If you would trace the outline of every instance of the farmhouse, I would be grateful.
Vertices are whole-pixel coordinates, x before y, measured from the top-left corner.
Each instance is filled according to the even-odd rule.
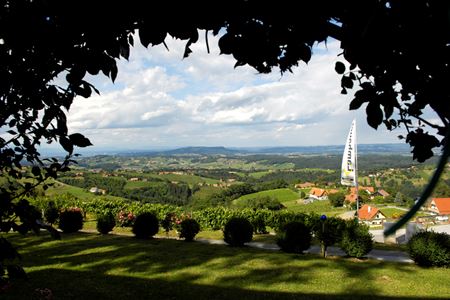
[[[355,203],[357,199],[356,190],[355,186],[350,188],[350,193],[345,196],[345,202],[350,203]],[[375,191],[373,187],[368,187],[360,186],[359,188],[358,186],[358,191],[364,191],[371,195],[375,193]]]
[[[432,212],[437,215],[435,220],[442,221],[448,221],[450,214],[450,198],[432,198],[430,205],[428,206],[428,210]]]
[[[99,195],[101,194],[104,195],[106,194],[106,190],[104,189],[100,189],[97,187],[93,187],[91,188],[90,188],[89,192]]]
[[[295,185],[295,188],[299,189],[304,188],[308,188],[313,187],[316,185],[313,183],[309,182],[305,182],[303,183],[299,183]]]
[[[386,217],[378,208],[365,204],[359,209],[358,213],[359,219],[368,225],[382,225]]]
[[[352,194],[347,194],[345,197],[345,202],[351,203],[355,203],[357,198],[357,197],[356,193],[350,193]]]
[[[328,193],[326,190],[318,188],[312,188],[310,191],[309,198],[311,198],[317,200],[327,200],[328,198]]]
[[[374,187],[369,187],[359,186],[358,189],[358,191],[365,191],[370,195],[374,193],[375,192]],[[351,187],[350,191],[351,193],[355,193],[356,192],[356,188],[355,187]]]
[[[389,193],[382,189],[379,189],[378,191],[374,193],[374,196],[381,196],[385,198],[386,197],[390,195]]]

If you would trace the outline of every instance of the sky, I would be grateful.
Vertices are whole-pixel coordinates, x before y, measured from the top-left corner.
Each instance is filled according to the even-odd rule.
[[[169,51],[162,45],[146,48],[142,47],[137,36],[128,61],[121,59],[118,63],[119,72],[115,84],[102,74],[85,78],[100,90],[100,95],[95,94],[87,99],[77,96],[68,114],[69,133],[80,132],[89,138],[96,149],[124,150],[139,150],[193,146],[258,147],[335,145],[344,144],[352,121],[356,117],[358,143],[399,143],[398,135],[404,133],[400,131],[388,132],[383,125],[377,130],[367,126],[364,106],[355,112],[348,109],[353,92],[346,95],[340,95],[340,77],[334,70],[335,62],[339,60],[339,42],[333,40],[314,46],[312,60],[308,64],[302,63],[290,73],[281,74],[278,69],[269,74],[260,74],[249,66],[234,67],[235,61],[231,55],[220,55],[217,45],[218,38],[209,35],[210,54],[208,54],[203,32],[200,40],[190,48],[194,51],[187,59],[182,59],[186,41],[175,40],[168,36],[166,40]]]

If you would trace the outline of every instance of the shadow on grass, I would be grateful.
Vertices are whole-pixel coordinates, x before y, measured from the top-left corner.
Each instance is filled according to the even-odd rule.
[[[210,245],[163,239],[141,240],[130,237],[81,233],[63,235],[62,241],[55,241],[47,236],[29,237],[12,236],[11,241],[21,248],[24,266],[28,271],[29,281],[17,282],[5,295],[0,295],[2,299],[31,299],[36,288],[50,288],[53,292],[55,299],[122,299],[127,296],[141,299],[316,299],[424,299],[419,297],[385,296],[399,294],[385,291],[381,285],[396,284],[395,279],[384,274],[378,269],[408,274],[414,271],[414,266],[373,261],[353,262],[342,259],[331,259],[325,260],[313,255],[302,256],[262,250],[248,247],[236,248],[219,245]]]

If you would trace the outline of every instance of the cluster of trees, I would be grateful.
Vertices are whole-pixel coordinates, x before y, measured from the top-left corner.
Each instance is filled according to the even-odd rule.
[[[108,194],[115,196],[121,197],[146,203],[154,203],[169,204],[183,206],[189,203],[192,195],[192,191],[188,184],[184,183],[177,183],[177,184],[157,178],[152,178],[152,182],[148,182],[148,185],[144,187],[128,189],[126,186],[127,180],[122,177],[105,177],[101,175],[88,173],[83,174],[83,178],[71,177],[66,176],[58,179],[63,183],[87,189],[94,187],[106,190]]]
[[[125,178],[119,177],[105,177],[101,175],[97,174],[93,174],[85,173],[82,178],[72,177],[60,177],[59,180],[66,184],[75,186],[87,189],[94,187],[106,190],[109,193],[114,195],[121,192],[124,188],[127,182]]]
[[[286,171],[272,172],[265,175],[258,179],[257,182],[261,182],[274,181],[282,180],[290,184],[294,184],[300,182],[312,182],[320,184],[325,184],[329,182],[337,183],[340,177],[339,171],[337,169],[333,170],[329,170],[309,169],[311,170],[290,171]]]
[[[128,189],[124,189],[118,193],[114,193],[113,195],[118,196],[137,201],[144,203],[152,203],[169,204],[179,206],[183,206],[187,205],[190,201],[192,194],[192,192],[188,184],[183,183],[179,183],[175,184],[170,182],[155,182],[149,186],[140,188]]]
[[[235,184],[214,194],[211,198],[209,202],[210,206],[227,206],[234,200],[242,196],[266,190],[268,190],[288,187],[288,183],[282,179],[275,180],[263,182],[256,184],[245,183],[241,184]],[[264,199],[264,202],[274,202],[272,201],[265,201],[268,199]],[[254,205],[257,206],[257,204]]]

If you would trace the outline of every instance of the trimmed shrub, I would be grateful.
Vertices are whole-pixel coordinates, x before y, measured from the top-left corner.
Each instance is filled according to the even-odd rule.
[[[169,231],[173,229],[176,219],[176,215],[173,213],[168,213],[161,222],[160,222],[167,235],[169,234]]]
[[[283,226],[282,230],[277,233],[277,244],[281,249],[282,251],[290,253],[302,253],[310,247],[312,238],[312,234],[310,230],[304,223],[298,222],[292,222]]]
[[[366,255],[372,250],[373,246],[373,236],[369,231],[369,227],[365,225],[359,223],[355,220],[350,220],[346,222],[346,226],[343,231],[342,236],[340,243],[340,247],[348,256],[353,257],[360,258]]]
[[[79,231],[83,226],[83,215],[80,208],[69,208],[60,212],[59,219],[59,227],[63,232],[67,233],[71,233]]]
[[[198,222],[194,219],[184,219],[179,225],[179,237],[185,239],[185,241],[192,241],[196,235],[200,230],[200,226]]]
[[[242,246],[246,243],[251,241],[253,236],[253,227],[247,219],[239,217],[234,217],[229,219],[227,223],[225,224],[223,232],[224,234],[224,241],[231,246]]]
[[[153,237],[158,231],[159,229],[159,225],[157,217],[152,213],[146,212],[139,214],[136,218],[132,228],[133,235],[134,233],[137,238],[143,238],[141,239],[149,238]]]
[[[407,245],[410,257],[414,260],[417,265],[428,267],[432,266],[441,267],[450,267],[450,236],[445,233],[440,233],[429,231],[421,231],[412,236]]]
[[[115,227],[116,223],[114,214],[111,212],[106,212],[108,213],[101,214],[97,216],[97,229],[99,233],[104,234],[108,234]]]
[[[59,209],[56,207],[54,202],[53,201],[49,201],[47,204],[47,205],[44,210],[44,217],[47,222],[53,225],[53,224],[57,222],[59,215]]]
[[[345,221],[341,219],[334,217],[325,218],[323,219],[317,215],[312,215],[309,221],[314,235],[316,239],[320,242],[321,246],[321,251],[324,258],[327,254],[327,248],[341,241],[342,237],[343,230],[345,229]]]

